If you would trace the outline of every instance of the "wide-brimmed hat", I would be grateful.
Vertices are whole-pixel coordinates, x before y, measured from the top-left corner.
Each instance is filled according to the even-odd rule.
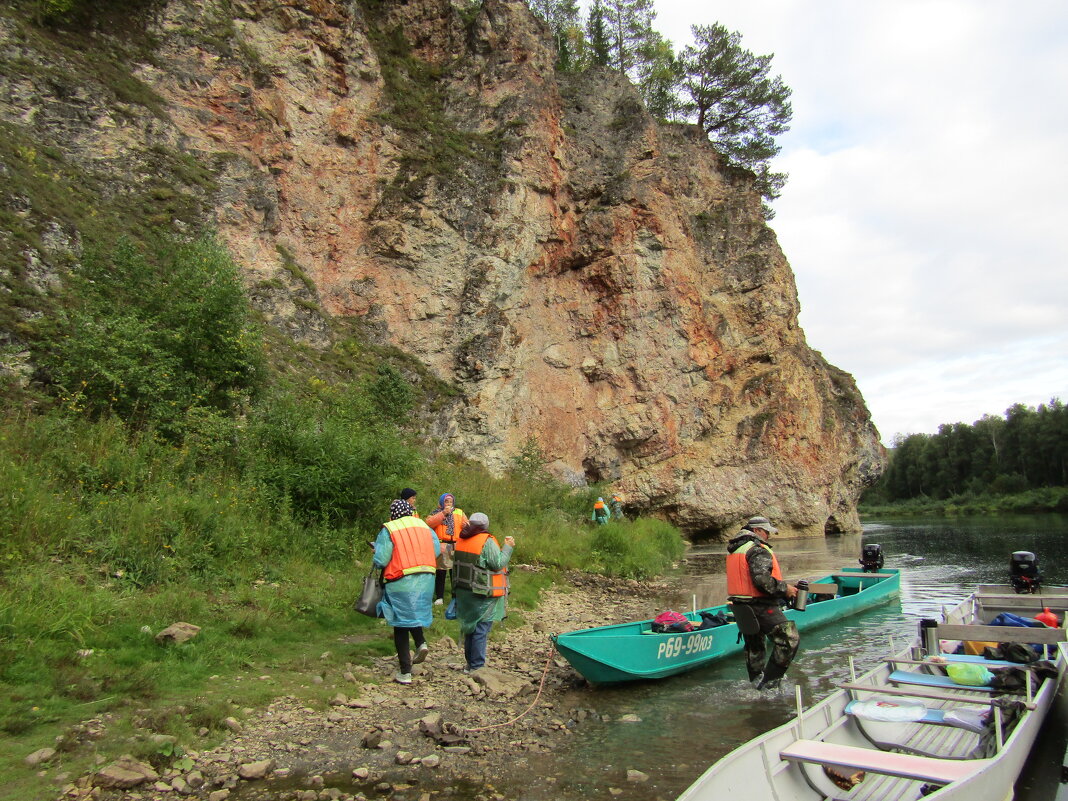
[[[778,530],[773,526],[768,518],[759,516],[750,518],[745,525],[745,528],[750,530],[757,529],[761,529],[771,534],[776,534]]]

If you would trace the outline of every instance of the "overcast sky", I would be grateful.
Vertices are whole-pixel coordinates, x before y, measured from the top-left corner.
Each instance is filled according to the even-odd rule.
[[[793,90],[794,121],[773,167],[790,175],[771,224],[796,275],[807,341],[833,364],[855,375],[885,443],[897,433],[935,432],[940,422],[973,422],[985,413],[1000,414],[1016,401],[1034,406],[1056,396],[1068,402],[1068,175],[1068,2],[1062,0],[731,0],[656,0],[656,28],[680,50],[691,41],[690,25],[718,22],[741,33],[743,46],[758,54],[774,54],[772,68]]]

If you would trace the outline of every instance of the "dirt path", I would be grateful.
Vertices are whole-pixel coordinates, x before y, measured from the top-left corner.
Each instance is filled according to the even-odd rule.
[[[447,637],[433,642],[428,660],[414,669],[414,684],[404,687],[389,680],[396,669],[395,657],[379,659],[375,666],[379,683],[357,683],[353,671],[342,668],[322,678],[334,694],[328,709],[314,709],[292,696],[278,698],[265,709],[255,711],[242,722],[233,721],[234,734],[214,750],[190,754],[184,769],[146,777],[129,787],[101,787],[113,781],[122,784],[136,779],[140,763],[112,764],[66,788],[65,798],[99,798],[105,801],[162,801],[182,796],[215,801],[357,799],[387,794],[398,801],[471,796],[457,789],[471,782],[480,788],[511,779],[516,754],[549,751],[589,714],[586,710],[559,708],[562,697],[585,681],[556,653],[550,661],[549,633],[652,616],[666,584],[607,579],[578,573],[567,576],[571,588],[545,592],[537,609],[524,612],[525,625],[490,639],[488,666],[470,677],[461,672],[465,662],[456,641]],[[504,796],[479,792],[487,801]],[[542,687],[536,706],[524,714]]]

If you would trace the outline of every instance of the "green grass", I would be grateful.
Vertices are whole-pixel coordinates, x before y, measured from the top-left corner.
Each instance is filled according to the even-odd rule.
[[[45,773],[90,771],[96,752],[109,759],[129,750],[164,767],[181,754],[162,754],[141,729],[177,736],[185,749],[204,749],[224,736],[221,720],[282,694],[297,693],[309,704],[323,706],[336,689],[313,683],[312,677],[353,667],[360,682],[376,681],[373,661],[392,652],[392,642],[382,624],[349,611],[370,556],[363,543],[376,533],[392,493],[381,488],[375,511],[349,518],[309,515],[285,498],[250,454],[273,458],[268,450],[244,447],[241,438],[253,436],[254,425],[232,431],[245,461],[163,440],[109,417],[94,422],[60,409],[46,413],[8,412],[0,427],[0,522],[6,533],[0,549],[0,772],[19,777],[0,789],[0,800],[42,796],[45,781],[20,765],[25,755],[67,734],[79,721],[106,713],[110,735],[89,748],[72,744]],[[678,531],[653,519],[595,527],[587,520],[597,489],[573,490],[545,479],[527,452],[523,470],[495,479],[478,465],[451,458],[415,461],[412,471],[393,482],[419,490],[421,512],[428,514],[439,492],[452,491],[466,512],[488,512],[494,533],[517,537],[516,564],[537,564],[538,570],[514,569],[509,616],[500,631],[524,624],[524,615],[567,568],[638,578],[662,573],[681,555],[683,544]],[[196,639],[178,646],[159,646],[152,635],[177,620],[203,627]],[[312,401],[288,395],[299,416],[322,414]],[[429,638],[455,635],[454,625],[437,621]]]
[[[25,198],[27,211],[0,207],[0,328],[30,352],[37,371],[29,387],[0,382],[0,772],[0,801],[57,796],[49,782],[61,771],[75,777],[128,750],[165,767],[176,757],[147,742],[143,729],[177,736],[182,747],[204,749],[223,738],[222,720],[283,694],[297,694],[309,704],[324,705],[333,691],[311,679],[353,665],[359,682],[376,680],[370,666],[394,647],[384,625],[349,610],[370,556],[364,543],[375,535],[395,494],[404,486],[417,487],[424,515],[441,492],[453,491],[466,512],[487,511],[496,535],[517,537],[515,561],[539,567],[513,571],[511,613],[500,630],[518,625],[565,569],[639,578],[659,574],[682,554],[678,531],[652,519],[595,528],[588,519],[597,488],[572,490],[545,477],[535,442],[516,455],[516,469],[502,478],[455,457],[422,455],[417,448],[428,422],[462,397],[410,354],[377,343],[357,321],[329,320],[333,345],[324,352],[297,344],[275,329],[259,325],[237,283],[226,290],[223,252],[202,237],[205,213],[227,155],[205,166],[188,154],[157,145],[129,152],[130,173],[115,192],[115,178],[10,124],[0,124],[0,156],[9,195]],[[415,192],[428,180],[446,178],[458,193],[495,177],[514,124],[489,135],[463,129],[437,68],[415,59],[397,32],[373,32],[395,102],[383,110],[383,121],[407,135],[398,191]],[[42,75],[60,85],[88,86],[124,114],[162,115],[162,101],[134,77],[128,64],[151,61],[151,52],[112,52],[77,28],[40,29],[5,7],[25,45],[53,57],[33,60]],[[255,79],[259,55],[237,40],[223,4],[212,4],[208,35],[223,55],[245,58]],[[195,640],[173,648],[156,644],[153,634],[179,619],[203,627]],[[26,250],[41,252],[61,286],[43,294],[30,283]],[[61,738],[60,755],[42,778],[22,764],[24,756]],[[281,249],[280,263],[314,307],[315,282]],[[75,735],[80,721],[106,715],[109,737],[86,744]],[[48,252],[45,235],[57,225],[70,236],[69,253]],[[106,6],[116,14],[127,4],[76,2],[69,20]],[[21,75],[30,64],[0,55],[0,76]],[[212,326],[198,321],[207,296],[217,298]],[[435,623],[430,638],[456,634],[454,624]],[[270,288],[282,290],[291,282],[272,278]],[[167,237],[177,219],[185,235]]]

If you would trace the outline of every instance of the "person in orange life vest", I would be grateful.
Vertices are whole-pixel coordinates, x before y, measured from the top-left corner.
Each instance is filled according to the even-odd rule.
[[[609,510],[603,498],[599,497],[594,505],[591,519],[600,525],[603,525],[609,522],[610,516]]]
[[[384,589],[383,597],[378,606],[379,613],[394,630],[394,641],[398,655],[399,671],[393,677],[400,684],[412,684],[412,665],[424,662],[429,651],[422,628],[433,624],[432,606],[436,560],[441,548],[436,534],[421,520],[413,515],[414,510],[408,502],[397,499],[390,505],[390,521],[382,527],[374,544],[373,565],[383,569]],[[416,648],[414,658],[409,648],[409,634]]]
[[[508,588],[507,566],[515,546],[515,539],[510,536],[505,537],[503,548],[489,531],[489,517],[482,513],[475,513],[461,530],[457,541],[453,571],[453,588],[461,634],[464,638],[465,672],[469,673],[485,666],[487,641],[493,623],[505,617]]]
[[[468,520],[463,511],[454,507],[454,496],[450,493],[444,493],[439,498],[439,508],[425,520],[429,526],[436,531],[442,546],[442,553],[437,565],[434,595],[434,605],[444,604],[444,596],[446,576],[453,564],[453,556],[456,539],[459,533]]]
[[[622,506],[622,499],[618,494],[614,494],[611,498],[610,507],[612,513],[612,517],[617,520],[622,520],[624,516]]]
[[[416,509],[416,497],[417,493],[414,489],[406,488],[400,492],[400,500],[407,501],[413,510],[412,516],[416,517],[420,517]]]
[[[759,689],[776,687],[786,672],[799,646],[799,637],[795,623],[787,619],[780,608],[780,602],[797,596],[797,587],[783,582],[780,568],[767,538],[778,531],[766,517],[752,517],[739,534],[728,542],[727,571],[727,593],[740,629],[744,629],[742,617],[747,617],[758,630],[751,634],[743,633],[745,655],[749,678]],[[765,665],[765,637],[772,642],[772,652]]]

